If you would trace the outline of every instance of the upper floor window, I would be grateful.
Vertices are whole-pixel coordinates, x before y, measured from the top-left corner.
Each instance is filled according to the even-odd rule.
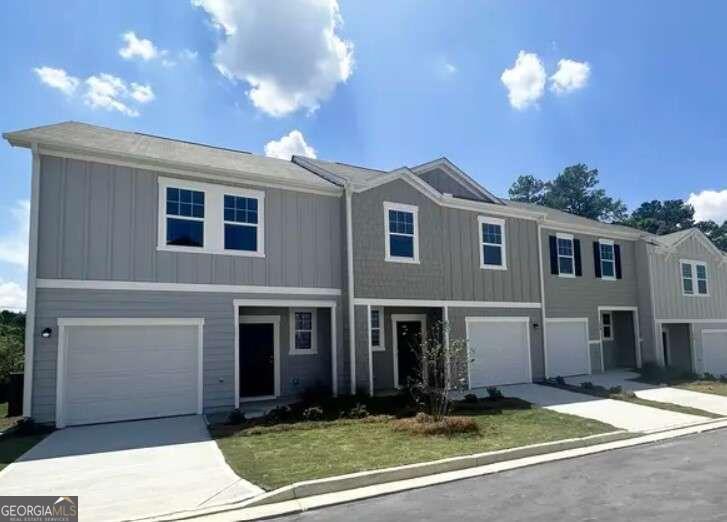
[[[298,309],[296,310],[291,310],[291,315],[290,319],[291,323],[291,339],[290,354],[294,355],[305,354],[313,354],[317,353],[316,338],[316,309]]]
[[[383,310],[380,308],[372,308],[370,311],[370,339],[371,349],[374,351],[384,351],[385,349],[383,338],[382,326],[383,320]]]
[[[559,275],[569,277],[573,277],[575,274],[575,264],[574,243],[573,236],[564,234],[557,234],[556,238],[557,244],[558,268]]]
[[[264,257],[264,192],[215,184],[159,177],[159,204],[158,249],[162,250],[219,254]]]
[[[480,267],[484,269],[495,269],[504,270],[507,268],[506,261],[506,252],[505,221],[501,219],[482,216],[478,216],[478,221],[479,231]]]
[[[191,190],[171,186],[166,188],[166,245],[202,248],[204,244],[205,195],[204,191]]]
[[[227,250],[237,250],[254,252],[258,251],[258,198],[244,197],[226,194],[224,196],[224,248]]]
[[[419,263],[418,233],[418,208],[415,206],[384,202],[386,236],[385,257],[386,261]]]
[[[600,258],[600,270],[602,279],[616,279],[614,245],[613,241],[605,240],[599,240]]]
[[[684,295],[700,295],[705,296],[709,295],[708,288],[708,276],[706,263],[698,261],[680,260],[681,270],[682,289]]]

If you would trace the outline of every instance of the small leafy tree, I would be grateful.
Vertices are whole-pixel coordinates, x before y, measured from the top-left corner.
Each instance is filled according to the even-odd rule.
[[[409,388],[417,403],[424,407],[431,416],[433,421],[438,422],[448,415],[450,406],[450,393],[467,390],[467,371],[471,356],[466,339],[449,339],[447,344],[444,340],[449,336],[450,325],[443,321],[436,321],[427,332],[423,333],[417,341],[420,349],[416,350],[417,362],[415,377],[409,382]]]

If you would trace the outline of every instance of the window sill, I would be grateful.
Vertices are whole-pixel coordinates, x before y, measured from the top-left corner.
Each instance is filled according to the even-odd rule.
[[[420,263],[419,259],[406,258],[400,257],[386,257],[385,260],[387,262],[401,263],[410,264],[420,264]]]
[[[507,270],[507,266],[501,265],[480,265],[480,268],[484,270],[490,270],[505,271]]]
[[[371,351],[374,352],[384,352],[386,351],[385,347],[371,347]]]
[[[220,250],[222,251],[206,249],[203,247],[188,247],[164,245],[158,245],[156,251],[184,253],[191,253],[215,255],[223,255],[247,257],[252,257],[265,258],[265,252],[260,252],[236,250]]]
[[[575,274],[568,274],[560,273],[556,276],[562,278],[572,279],[576,277]]]
[[[685,297],[695,298],[694,297],[700,298],[711,297],[711,295],[709,294],[688,294],[685,293],[681,294]]]
[[[617,279],[616,277],[608,276],[601,276],[601,278],[600,279],[604,281],[617,281]]]

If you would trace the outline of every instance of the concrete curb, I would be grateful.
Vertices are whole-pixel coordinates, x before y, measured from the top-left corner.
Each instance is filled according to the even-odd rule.
[[[555,461],[568,459],[646,444],[719,429],[727,428],[727,419],[723,419],[647,434],[636,435],[625,432],[616,432],[577,439],[572,439],[472,456],[469,458],[484,458],[489,455],[495,455],[494,460],[486,464],[455,468],[450,471],[438,472],[412,478],[376,483],[304,497],[293,497],[290,492],[308,482],[291,485],[234,505],[167,514],[153,519],[158,522],[176,520],[203,519],[210,522],[248,521],[297,513],[304,511],[424,487]],[[342,478],[347,479],[360,475],[373,475],[378,472],[366,472],[362,474],[347,475],[309,483],[332,483]],[[440,464],[446,461],[462,461],[460,457],[426,464]],[[284,490],[285,495],[266,502]],[[424,465],[402,466],[402,468],[420,467]],[[603,440],[608,436],[613,440]],[[545,448],[538,452],[537,447]],[[519,450],[524,452],[518,456]]]

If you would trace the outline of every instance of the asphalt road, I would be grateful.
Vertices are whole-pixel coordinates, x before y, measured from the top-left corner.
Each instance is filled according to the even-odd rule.
[[[486,521],[555,520],[559,522],[574,521],[727,521],[727,429],[644,446],[640,446],[500,473],[307,512],[277,520],[325,521],[332,520],[385,521]]]

